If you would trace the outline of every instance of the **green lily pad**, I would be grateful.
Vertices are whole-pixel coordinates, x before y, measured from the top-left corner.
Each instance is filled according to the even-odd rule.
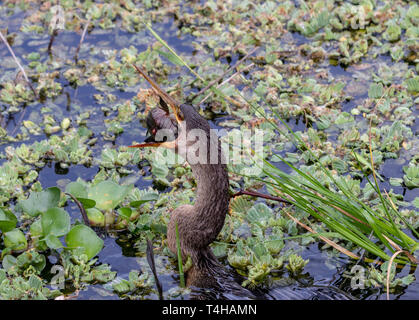
[[[82,248],[84,252],[87,256],[89,260],[95,256],[100,252],[103,247],[103,240],[97,236],[95,232],[90,228],[84,225],[75,225],[70,231],[67,235],[65,239],[67,245],[71,248]]]
[[[77,182],[71,182],[66,185],[65,192],[70,194],[77,198],[87,198],[88,196],[88,194],[85,185],[82,184],[82,183],[75,181]]]
[[[40,192],[32,192],[28,199],[19,201],[19,204],[22,210],[29,215],[34,217],[39,215],[40,213],[45,212],[50,208],[57,207],[60,199],[61,190],[56,187],[52,187],[47,189]]]
[[[42,213],[41,222],[42,227],[42,231],[44,236],[53,235],[58,237],[67,234],[70,229],[70,217],[66,211],[60,208],[49,208],[46,212]]]
[[[3,232],[7,232],[12,230],[16,227],[17,219],[13,213],[6,209],[1,209],[0,207],[0,230]]]
[[[96,203],[96,208],[103,210],[112,210],[122,202],[131,190],[133,186],[132,185],[126,186],[121,186],[112,181],[108,180],[109,181],[103,181],[94,186],[89,189],[88,194],[88,198],[94,200]]]
[[[88,194],[87,189],[85,185],[81,183],[76,181],[77,182],[72,182],[68,184],[67,185],[65,191],[65,192],[70,194],[78,200],[83,206],[86,209],[95,207],[96,203],[93,199],[88,199]]]

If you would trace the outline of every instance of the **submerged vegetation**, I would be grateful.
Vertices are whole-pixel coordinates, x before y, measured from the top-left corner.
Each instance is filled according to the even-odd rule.
[[[419,5],[414,1],[393,0],[229,1],[184,2],[136,1],[60,1],[58,8],[55,1],[0,1],[0,30],[28,75],[21,72],[6,46],[0,43],[0,299],[65,299],[69,296],[105,298],[113,294],[125,299],[159,297],[146,258],[147,239],[154,243],[158,276],[163,277],[164,298],[188,297],[190,290],[167,277],[187,269],[166,247],[166,227],[173,209],[194,199],[195,182],[187,165],[167,163],[171,151],[156,152],[125,147],[145,139],[144,119],[147,111],[159,102],[130,65],[139,64],[178,100],[195,104],[214,127],[227,129],[221,140],[229,144],[231,153],[245,129],[263,129],[263,155],[243,152],[243,164],[229,164],[231,193],[249,189],[254,192],[233,197],[223,230],[211,247],[219,260],[243,276],[243,286],[268,288],[297,283],[306,287],[317,282],[316,268],[335,272],[329,281],[357,298],[377,297],[388,292],[396,296],[418,298],[417,264],[419,216],[419,150],[417,121],[419,100]],[[352,267],[363,267],[366,275],[362,287],[351,287]],[[311,256],[318,255],[321,261],[313,262]]]

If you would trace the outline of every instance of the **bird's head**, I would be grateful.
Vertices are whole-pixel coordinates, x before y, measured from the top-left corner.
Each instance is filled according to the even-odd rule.
[[[213,141],[218,141],[217,137],[212,134],[208,123],[196,110],[193,106],[185,104],[179,104],[156,84],[143,70],[134,65],[135,69],[149,82],[156,93],[160,98],[160,107],[152,109],[147,116],[146,121],[150,135],[144,143],[131,146],[129,147],[163,147],[173,149],[190,163],[194,162],[198,161],[202,163],[208,160],[211,145],[214,145]]]

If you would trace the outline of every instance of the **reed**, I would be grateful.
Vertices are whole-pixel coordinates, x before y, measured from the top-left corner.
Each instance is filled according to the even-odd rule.
[[[180,240],[178,228],[178,224],[176,223],[175,227],[176,235],[177,253],[178,261],[178,265],[180,280],[180,285],[183,289],[185,286],[185,279],[183,269],[182,255],[181,254]]]

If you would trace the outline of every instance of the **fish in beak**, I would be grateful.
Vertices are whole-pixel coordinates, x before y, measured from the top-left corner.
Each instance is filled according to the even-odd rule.
[[[152,109],[149,113],[146,119],[146,123],[151,136],[146,139],[146,142],[128,147],[159,147],[174,148],[176,147],[177,139],[170,141],[165,141],[159,142],[153,141],[158,130],[163,129],[172,130],[174,134],[177,134],[179,124],[183,120],[183,116],[180,110],[180,104],[177,102],[158,86],[156,82],[147,75],[142,69],[135,65],[132,66],[141,74],[152,87],[155,93],[160,97],[160,102],[159,100],[160,107]],[[170,110],[172,110],[172,114],[170,114]]]

